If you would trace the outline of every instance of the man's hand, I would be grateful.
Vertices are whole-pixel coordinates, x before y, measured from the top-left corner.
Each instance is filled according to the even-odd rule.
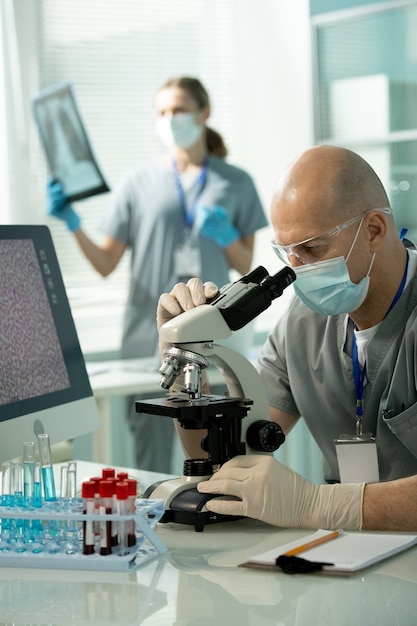
[[[216,513],[230,515],[245,516],[261,520],[270,524],[283,527],[313,528],[357,530],[361,528],[362,512],[363,484],[316,485],[309,482],[292,470],[278,462],[274,457],[267,455],[249,455],[235,457],[223,465],[220,469],[210,480],[199,483],[197,488],[201,493],[222,494],[236,497],[241,500],[223,500],[219,497],[209,500],[206,505],[207,509]]]
[[[212,282],[207,282],[203,284],[199,278],[192,278],[186,284],[182,283],[177,283],[170,293],[165,293],[160,296],[157,309],[157,320],[158,330],[164,324],[180,314],[197,306],[204,304],[215,297],[219,291],[218,287]]]

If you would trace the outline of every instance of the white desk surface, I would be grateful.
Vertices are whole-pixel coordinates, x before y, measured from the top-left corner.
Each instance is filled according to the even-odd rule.
[[[312,575],[287,575],[282,573],[256,571],[236,567],[251,555],[311,533],[305,530],[284,530],[247,519],[205,527],[203,533],[196,533],[190,526],[160,523],[156,532],[168,548],[168,553],[130,573],[0,568],[0,624],[68,626],[98,625],[211,626],[371,626],[415,626],[417,611],[417,547],[349,578]],[[78,462],[79,480],[100,472],[103,466],[91,463]],[[137,477],[144,487],[165,476],[128,469],[130,474]]]

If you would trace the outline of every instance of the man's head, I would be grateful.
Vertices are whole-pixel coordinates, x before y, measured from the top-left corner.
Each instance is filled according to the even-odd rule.
[[[348,258],[348,268],[351,281],[356,284],[366,277],[372,267],[371,283],[378,284],[378,274],[384,270],[388,256],[403,247],[398,237],[392,216],[388,210],[389,200],[379,178],[367,162],[357,154],[344,148],[329,146],[317,146],[305,152],[293,162],[281,177],[275,190],[271,206],[271,218],[278,250],[287,254],[289,263],[296,268],[306,264],[338,257]],[[377,280],[372,280],[376,274]]]
[[[329,146],[317,146],[301,154],[283,173],[274,192],[271,208],[271,218],[277,242],[286,245],[299,242],[322,233],[353,218],[373,209],[390,207],[389,200],[379,178],[367,162],[357,154],[344,148]],[[352,228],[340,233],[352,241],[355,227],[352,223]]]

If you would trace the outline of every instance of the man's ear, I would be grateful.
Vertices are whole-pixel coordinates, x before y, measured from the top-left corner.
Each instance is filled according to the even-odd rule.
[[[388,220],[392,217],[383,213],[375,211],[369,214],[367,218],[367,230],[370,247],[372,253],[376,253],[381,246],[387,234],[388,226]]]

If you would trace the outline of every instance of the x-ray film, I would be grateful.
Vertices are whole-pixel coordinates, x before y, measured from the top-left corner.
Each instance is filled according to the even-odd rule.
[[[66,82],[57,84],[39,92],[31,101],[34,118],[38,128],[51,177],[62,183],[66,195],[69,201],[77,200],[94,195],[109,191],[108,186],[97,163],[88,135],[77,105],[73,87],[71,83]]]

